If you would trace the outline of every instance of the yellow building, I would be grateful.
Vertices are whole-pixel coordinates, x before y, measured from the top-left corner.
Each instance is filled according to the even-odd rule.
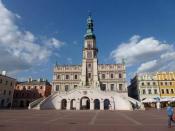
[[[163,98],[168,97],[166,98],[175,97],[175,72],[160,72],[156,73],[156,74],[159,86],[160,92],[160,97]]]

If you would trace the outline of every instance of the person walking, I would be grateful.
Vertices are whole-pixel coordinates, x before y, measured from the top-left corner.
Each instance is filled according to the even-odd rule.
[[[174,111],[172,105],[169,101],[168,104],[168,106],[166,112],[167,110],[168,122],[168,127],[171,128],[171,122],[175,123],[174,119],[173,121],[173,117]]]

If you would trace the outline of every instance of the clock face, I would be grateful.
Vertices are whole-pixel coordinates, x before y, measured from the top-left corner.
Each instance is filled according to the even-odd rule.
[[[88,51],[90,52],[87,52],[87,58],[92,58],[92,52]]]

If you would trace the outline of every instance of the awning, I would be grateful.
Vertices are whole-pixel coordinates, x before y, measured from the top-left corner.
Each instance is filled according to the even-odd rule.
[[[153,98],[147,98],[143,100],[142,103],[154,103],[158,101]]]

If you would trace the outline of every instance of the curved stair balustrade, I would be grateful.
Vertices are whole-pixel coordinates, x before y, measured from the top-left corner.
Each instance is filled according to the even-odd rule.
[[[40,98],[30,103],[29,104],[28,109],[32,109],[36,107],[44,98],[42,98],[44,97]]]

